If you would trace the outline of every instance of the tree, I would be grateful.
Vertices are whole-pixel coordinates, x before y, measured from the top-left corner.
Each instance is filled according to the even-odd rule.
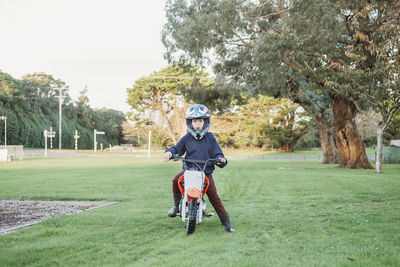
[[[169,61],[188,62],[195,64],[208,63],[207,58],[210,53],[217,58],[213,58],[215,72],[227,77],[225,87],[240,88],[248,92],[248,95],[256,95],[261,92],[276,96],[288,97],[305,108],[311,116],[317,116],[321,134],[321,142],[324,153],[325,163],[334,163],[336,159],[336,150],[333,141],[329,115],[330,105],[323,100],[320,104],[321,110],[317,112],[309,112],[315,111],[313,104],[306,106],[311,102],[307,101],[300,102],[305,99],[297,94],[305,91],[305,87],[295,90],[285,82],[290,80],[292,84],[296,80],[294,76],[299,77],[286,65],[282,65],[283,59],[275,54],[266,61],[267,56],[263,51],[264,37],[268,32],[287,18],[288,9],[281,9],[285,2],[280,0],[277,6],[271,1],[264,1],[259,3],[239,0],[233,1],[193,1],[189,4],[184,1],[168,1],[166,6],[168,22],[164,25],[163,36],[163,42],[167,49],[166,57]],[[293,1],[289,1],[289,10],[293,9]],[[289,87],[292,88],[290,94],[288,91]],[[279,46],[279,40],[274,45]]]
[[[299,106],[288,99],[277,99],[272,97],[260,96],[258,102],[253,99],[246,105],[243,108],[246,114],[256,114],[263,118],[267,117],[268,121],[261,124],[254,132],[258,132],[268,137],[272,141],[278,144],[279,150],[282,152],[293,152],[293,149],[296,143],[307,131],[307,127],[305,123],[305,114],[298,111]],[[260,119],[257,119],[252,122],[257,121],[256,125],[260,123]]]
[[[323,33],[335,28],[334,22],[342,27],[338,31],[334,30],[331,39],[325,41],[335,45],[330,52],[326,50],[304,50],[301,58],[287,57],[291,64],[311,77],[315,82],[324,84],[332,101],[335,121],[336,137],[336,143],[341,156],[340,166],[347,167],[354,167],[373,168],[368,163],[365,153],[361,153],[359,149],[362,142],[358,134],[354,119],[360,110],[372,107],[382,115],[383,120],[379,123],[377,135],[378,143],[377,150],[381,151],[382,135],[399,109],[399,82],[398,78],[399,70],[399,4],[393,1],[327,1],[330,11],[334,9],[333,15],[323,17],[324,25],[318,24],[321,19],[307,21],[309,12],[296,13],[304,22],[305,28],[310,29],[318,38],[323,40]],[[313,4],[304,1],[304,10],[314,10],[313,14],[318,13]],[[381,153],[377,152],[376,171],[381,173]],[[298,31],[292,31],[293,38],[304,39],[298,36]],[[309,40],[317,40],[311,36]],[[323,25],[331,26],[323,28]]]
[[[358,80],[358,75],[346,73],[345,68],[337,68],[337,62],[342,62],[348,66],[352,66],[353,62],[346,57],[346,46],[352,38],[352,30],[349,15],[354,7],[339,1],[322,0],[317,2],[307,1],[299,1],[285,23],[277,24],[263,36],[263,41],[266,45],[260,48],[260,55],[267,59],[279,57],[283,62],[295,72],[310,80],[315,84],[315,88],[323,87],[331,102],[333,112],[334,134],[338,151],[339,167],[346,168],[372,168],[365,153],[365,148],[357,129],[354,118],[359,110],[360,96],[357,86],[350,79]]]
[[[329,164],[338,163],[338,158],[336,146],[334,139],[333,117],[330,99],[327,95],[325,88],[323,86],[319,86],[308,79],[300,76],[293,72],[286,82],[288,86],[288,92],[290,99],[303,107],[314,120],[318,127],[321,146],[323,153],[323,164]]]
[[[124,114],[120,111],[104,108],[99,109],[94,109],[93,112],[92,128],[100,131],[104,131],[105,135],[103,136],[105,140],[104,144],[105,146],[112,145],[120,145],[123,141],[123,137],[122,132],[123,128],[123,124],[126,120]]]
[[[12,76],[8,74],[3,72],[0,69],[0,96],[3,103],[6,102],[6,97],[10,97],[14,96],[18,94],[21,88],[20,86],[20,82],[12,77]]]
[[[90,109],[89,103],[89,99],[87,95],[87,93],[88,89],[86,85],[85,88],[80,91],[79,94],[76,104],[78,111],[78,116],[83,118],[86,112],[86,111]]]
[[[400,114],[397,114],[393,119],[387,130],[384,135],[384,143],[386,144],[391,140],[399,140],[400,138]]]
[[[396,114],[400,113],[400,15],[400,3],[388,1],[373,1],[365,3],[364,7],[358,8],[353,16],[358,23],[354,24],[354,32],[353,39],[357,42],[347,46],[346,55],[354,61],[356,66],[362,66],[361,74],[364,79],[359,84],[359,88],[363,91],[366,100],[371,107],[381,115],[381,120],[378,121],[377,134],[376,169],[376,173],[382,173],[382,155],[383,135],[392,122]],[[353,68],[350,73],[354,72]]]
[[[272,88],[267,84],[281,76],[275,70],[289,68],[292,72],[284,69],[283,73],[288,76],[287,81],[298,81],[293,72],[314,83],[313,89],[319,96],[322,87],[325,95],[329,97],[333,111],[334,132],[339,158],[339,166],[345,168],[373,168],[366,157],[365,148],[357,129],[354,118],[360,110],[367,107],[364,92],[370,69],[378,66],[377,54],[358,53],[357,49],[367,51],[366,46],[374,47],[365,36],[374,35],[385,44],[385,39],[380,27],[375,26],[380,17],[390,18],[387,29],[395,29],[396,11],[390,14],[399,5],[394,1],[340,1],[324,0],[317,1],[303,0],[285,6],[283,1],[212,1],[197,0],[189,2],[179,1],[169,1],[166,6],[168,21],[164,28],[163,41],[167,49],[166,57],[172,61],[176,52],[180,52],[178,58],[195,62],[203,62],[205,57],[211,52],[217,56],[215,70],[228,76],[237,83],[251,86],[248,91],[263,90],[274,96],[278,91],[287,92],[287,88],[280,86]],[[390,76],[388,70],[381,69],[386,76]],[[384,99],[389,99],[391,95],[385,94]],[[394,44],[392,51],[397,51]],[[378,73],[372,75],[377,78]]]
[[[191,84],[190,88],[181,88],[181,92],[186,100],[186,102],[192,101],[196,103],[202,103],[206,105],[212,112],[216,112],[217,114],[221,114],[233,106],[239,104],[243,104],[243,99],[239,89],[235,85],[226,83],[223,77],[217,76],[214,82],[205,84],[201,83],[199,79],[194,79],[192,84]]]
[[[25,75],[22,79],[22,85],[24,90],[23,95],[28,98],[32,108],[41,108],[44,114],[52,114],[58,106],[58,100],[57,96],[59,95],[58,88],[64,88],[68,90],[68,86],[64,82],[59,79],[57,80],[51,75],[42,72],[38,73],[29,74]],[[71,102],[71,99],[67,91],[64,91],[65,98],[63,102],[65,105]]]
[[[248,103],[238,106],[234,113],[227,112],[222,115],[215,118],[216,123],[213,123],[212,128],[213,133],[215,133],[218,140],[222,145],[238,148],[252,147],[265,148],[269,145],[270,146],[278,147],[281,152],[292,152],[295,144],[307,131],[306,121],[307,120],[305,112],[299,112],[299,106],[288,99],[283,98],[279,99],[263,95],[246,99]]]
[[[184,115],[188,106],[183,95],[180,90],[186,90],[194,84],[200,84],[203,86],[208,86],[213,83],[213,80],[207,78],[207,74],[193,67],[187,68],[176,65],[162,69],[161,71],[152,73],[149,77],[144,77],[136,81],[132,88],[127,88],[128,102],[134,110],[136,116],[135,120],[140,120],[150,121],[165,129],[169,137],[176,143],[179,137],[183,135],[186,131],[186,124],[184,120]]]
[[[0,72],[0,115],[7,115],[7,136],[8,144],[13,144],[24,145],[25,147],[44,148],[43,130],[53,128],[54,130],[58,122],[58,92],[57,88],[62,87],[68,87],[63,81],[54,79],[51,75],[40,73],[29,74],[19,80],[6,73]],[[67,91],[64,91],[63,119],[63,146],[66,148],[74,148],[74,140],[73,136],[76,129],[80,132],[79,148],[91,148],[93,145],[93,127],[101,127],[106,131],[105,144],[119,144],[122,139],[122,130],[121,125],[125,120],[124,116],[120,111],[106,110],[92,110],[87,104],[87,98],[84,90],[81,94],[80,101],[73,103]],[[4,129],[1,123],[0,128]],[[0,134],[0,141],[3,137]]]

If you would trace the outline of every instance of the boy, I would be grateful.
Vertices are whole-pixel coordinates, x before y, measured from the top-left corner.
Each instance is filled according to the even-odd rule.
[[[219,162],[215,164],[221,168],[225,167],[227,165],[227,161],[222,152],[215,138],[212,133],[208,132],[210,125],[210,113],[207,107],[201,104],[197,104],[190,107],[186,113],[186,122],[188,130],[187,134],[181,138],[177,144],[171,148],[167,149],[163,157],[164,162],[168,161],[172,156],[174,154],[178,154],[181,156],[186,153],[185,158],[195,160],[206,160],[210,158],[216,159]],[[226,211],[217,193],[212,174],[215,168],[213,164],[207,166],[204,172],[208,176],[210,184],[206,193],[210,202],[213,206],[227,232],[234,232],[234,229],[231,227],[229,215]],[[174,205],[168,213],[168,217],[175,217],[179,209],[179,204],[181,196],[178,186],[178,180],[185,170],[183,170],[176,175],[172,181],[172,186]]]

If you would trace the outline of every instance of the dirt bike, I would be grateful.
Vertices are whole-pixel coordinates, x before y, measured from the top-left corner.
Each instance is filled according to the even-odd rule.
[[[205,175],[204,170],[209,162],[216,163],[216,159],[209,159],[205,161],[199,160],[192,160],[186,159],[180,156],[174,155],[172,160],[176,161],[180,159],[183,161],[184,174],[178,179],[178,187],[183,197],[181,198],[179,206],[179,215],[186,224],[186,232],[188,235],[195,232],[196,224],[201,223],[203,217],[209,217],[215,214],[206,212],[206,203],[204,196],[207,191],[209,184],[209,178]],[[188,167],[187,163],[189,163],[193,166]],[[204,164],[203,168],[198,164]]]

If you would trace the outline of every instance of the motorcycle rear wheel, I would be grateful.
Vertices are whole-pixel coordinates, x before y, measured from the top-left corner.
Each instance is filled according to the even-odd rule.
[[[198,207],[197,201],[194,199],[192,199],[189,203],[188,219],[186,227],[186,232],[188,235],[194,233],[195,231],[197,215]]]

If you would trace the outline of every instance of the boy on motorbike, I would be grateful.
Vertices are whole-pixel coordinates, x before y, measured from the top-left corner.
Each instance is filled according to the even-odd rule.
[[[163,159],[166,163],[173,155],[177,154],[181,156],[186,153],[185,158],[195,160],[206,160],[210,158],[217,160],[217,166],[221,168],[225,167],[227,164],[227,160],[224,156],[221,149],[212,133],[208,131],[210,124],[210,113],[207,107],[201,104],[197,104],[190,107],[185,114],[188,133],[180,139],[176,145],[166,150]],[[229,215],[225,209],[217,193],[212,174],[215,168],[213,163],[206,167],[204,172],[208,176],[210,184],[206,193],[210,202],[214,208],[227,232],[234,232],[234,229],[231,227]],[[178,185],[178,178],[185,172],[183,170],[177,174],[172,181],[172,186],[174,205],[168,213],[168,217],[175,217],[179,211],[179,206],[181,195]]]

